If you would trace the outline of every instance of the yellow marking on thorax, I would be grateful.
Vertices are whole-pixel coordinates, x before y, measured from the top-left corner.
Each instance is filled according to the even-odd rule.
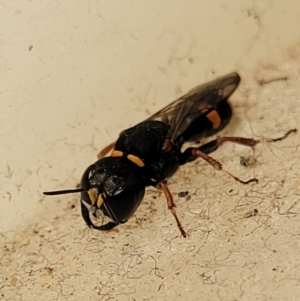
[[[130,161],[134,163],[140,167],[144,167],[145,165],[143,161],[138,157],[134,155],[129,154],[127,157]]]
[[[130,154],[128,156],[127,154],[127,159],[133,163],[140,167],[144,167],[145,165],[143,161],[138,157],[134,155]],[[111,153],[111,157],[123,157],[124,155],[123,151],[115,150]]]
[[[113,150],[111,154],[111,157],[122,157],[124,154],[122,151],[114,150]]]

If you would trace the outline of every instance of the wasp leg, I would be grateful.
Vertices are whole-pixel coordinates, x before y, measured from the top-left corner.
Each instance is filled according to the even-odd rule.
[[[199,150],[204,153],[207,154],[208,154],[214,151],[220,147],[224,142],[230,142],[246,146],[253,147],[257,144],[260,143],[260,140],[256,140],[248,138],[236,137],[220,137],[203,145],[199,147]]]
[[[255,140],[250,138],[236,137],[220,137],[210,142],[199,147],[198,149],[203,152],[207,154],[208,154],[214,151],[225,142],[229,142],[238,144],[246,146],[253,147],[257,144],[262,142],[262,140]],[[296,133],[298,129],[294,129],[290,130],[284,135],[278,138],[272,139],[264,139],[265,141],[270,142],[277,142],[283,140],[288,137],[291,133]]]
[[[192,161],[199,157],[203,159],[217,170],[221,170],[237,181],[243,184],[248,184],[252,182],[258,183],[258,181],[256,178],[252,178],[247,181],[243,181],[238,178],[229,172],[223,169],[221,163],[209,156],[204,152],[200,150],[204,146],[197,148],[191,147],[185,150],[182,154],[181,160],[181,164]]]
[[[115,144],[115,142],[112,142],[112,143],[108,145],[98,153],[97,157],[99,158],[97,159],[100,159],[106,156],[108,152],[109,152],[114,148]]]
[[[163,191],[167,200],[167,203],[168,207],[173,215],[176,221],[178,227],[181,233],[181,234],[184,238],[187,237],[187,233],[184,230],[177,216],[175,208],[176,206],[173,200],[173,199],[172,195],[165,182],[160,182],[159,184]]]
[[[230,142],[239,144],[251,147],[253,147],[257,144],[263,142],[260,140],[256,140],[248,138],[236,137],[220,137],[210,142],[199,147],[200,148],[191,147],[185,150],[181,155],[180,160],[180,164],[184,164],[188,162],[194,161],[196,158],[200,157],[215,168],[217,170],[221,170],[233,178],[237,181],[243,184],[248,184],[252,182],[258,182],[257,178],[253,178],[247,181],[243,181],[238,178],[222,168],[222,164],[211,157],[207,155],[214,151],[225,142]],[[292,129],[287,132],[284,136],[278,138],[272,139],[268,139],[265,141],[274,142],[280,141],[286,138],[292,133],[297,132],[297,129]]]

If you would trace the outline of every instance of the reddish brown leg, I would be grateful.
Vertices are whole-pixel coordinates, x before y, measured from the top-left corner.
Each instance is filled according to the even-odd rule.
[[[236,137],[220,137],[216,139],[216,142],[217,146],[221,146],[224,142],[229,142],[238,144],[246,146],[253,147],[257,144],[260,143],[260,140],[255,140],[250,138]]]
[[[228,175],[233,178],[237,181],[243,184],[248,184],[252,182],[258,183],[258,180],[255,178],[253,178],[247,181],[243,181],[238,178],[229,172],[225,170],[222,168],[222,164],[206,154],[200,151],[199,149],[195,148],[191,148],[192,155],[195,156],[200,157],[205,160],[205,161],[211,165],[217,170],[221,170]]]
[[[263,141],[259,140],[256,140],[248,138],[238,137],[220,137],[201,146],[199,148],[191,147],[187,149],[181,154],[180,161],[181,164],[188,162],[194,161],[197,157],[201,157],[203,159],[217,170],[221,170],[233,178],[237,181],[243,184],[248,184],[252,182],[258,182],[258,179],[253,178],[247,181],[243,181],[238,178],[222,168],[222,164],[217,161],[208,155],[210,153],[214,151],[225,142],[230,142],[246,146],[253,147],[257,144]],[[286,138],[292,133],[296,133],[298,129],[292,129],[287,132],[284,136],[274,139],[266,139],[266,141],[273,142],[281,141]]]
[[[203,145],[198,148],[198,149],[206,154],[210,153],[214,151],[225,142],[229,142],[238,144],[246,146],[253,147],[257,144],[262,142],[262,140],[256,140],[248,138],[238,137],[220,137]],[[265,139],[265,141],[272,142],[277,142],[283,140],[288,137],[291,133],[296,133],[298,129],[291,129],[293,130],[289,130],[286,134],[281,137],[273,139]],[[185,156],[187,161],[189,160],[189,159],[186,154]]]
[[[176,210],[175,209],[176,205],[174,203],[172,195],[167,186],[165,182],[160,182],[159,184],[161,187],[164,193],[167,200],[167,203],[168,207],[173,215],[176,221],[178,227],[183,237],[187,237],[187,233],[184,230],[176,214]]]
[[[115,144],[115,142],[113,142],[107,146],[99,152],[97,156],[99,160],[100,159],[104,157],[114,148]]]

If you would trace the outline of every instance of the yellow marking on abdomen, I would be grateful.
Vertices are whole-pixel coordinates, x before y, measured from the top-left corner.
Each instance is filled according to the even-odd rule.
[[[207,113],[206,117],[212,122],[213,126],[213,129],[215,129],[219,128],[221,124],[221,120],[220,116],[216,110],[211,111],[208,115]]]

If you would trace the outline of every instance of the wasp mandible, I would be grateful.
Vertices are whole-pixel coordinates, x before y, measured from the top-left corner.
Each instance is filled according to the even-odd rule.
[[[146,120],[122,132],[116,141],[105,148],[98,155],[99,160],[87,168],[82,177],[80,188],[68,190],[44,192],[45,195],[54,195],[81,192],[81,210],[83,218],[89,227],[98,230],[109,230],[120,224],[126,223],[139,206],[145,194],[145,188],[149,186],[160,187],[164,192],[168,206],[175,219],[182,236],[187,236],[177,216],[172,195],[167,186],[167,181],[178,169],[183,164],[201,158],[217,170],[221,170],[239,182],[245,184],[258,181],[254,178],[246,181],[241,180],[222,168],[222,164],[208,155],[225,142],[230,142],[252,147],[261,141],[249,138],[235,137],[222,137],[218,138],[198,147],[189,147],[181,152],[183,144],[187,142],[194,142],[217,133],[229,123],[232,115],[232,110],[228,99],[239,85],[240,77],[237,73],[232,73],[207,83],[196,87],[186,94],[173,102]],[[283,137],[270,140],[274,142],[283,139],[297,129],[288,131]],[[109,156],[105,157],[110,152]]]

